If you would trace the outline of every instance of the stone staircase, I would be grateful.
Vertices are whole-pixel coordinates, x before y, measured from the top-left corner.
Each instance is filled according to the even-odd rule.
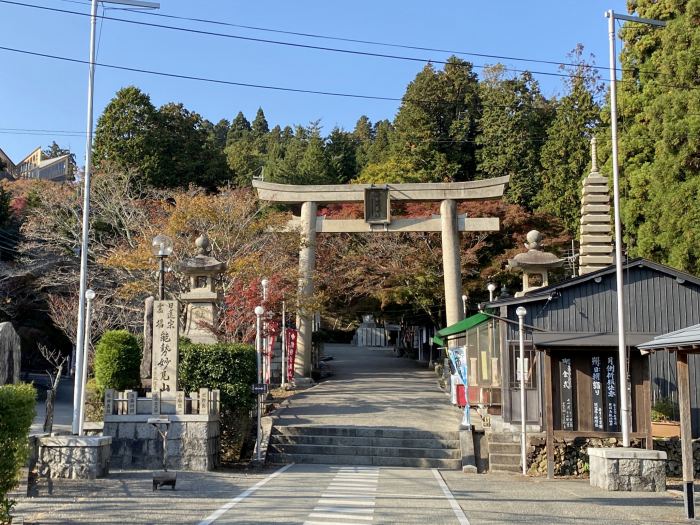
[[[521,464],[521,455],[520,438],[519,434],[509,433],[499,433],[491,432],[487,434],[489,450],[489,471],[494,472],[521,473],[522,469]]]
[[[326,426],[282,426],[273,428],[267,453],[267,461],[278,464],[297,463],[360,465],[453,469],[461,469],[461,453],[458,432],[436,432],[397,428],[345,427]]]

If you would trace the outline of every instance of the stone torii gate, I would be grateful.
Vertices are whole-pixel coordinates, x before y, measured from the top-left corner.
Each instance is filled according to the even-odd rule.
[[[313,272],[315,267],[316,233],[417,232],[441,232],[442,242],[446,313],[447,327],[459,321],[464,317],[461,295],[461,275],[460,232],[499,231],[500,223],[498,218],[469,218],[457,215],[457,202],[467,200],[482,200],[502,197],[509,176],[496,178],[466,182],[442,183],[415,183],[378,185],[368,184],[338,185],[287,185],[254,180],[253,185],[261,200],[287,204],[301,204],[301,215],[292,219],[289,224],[289,229],[299,229],[301,238],[299,261],[299,297],[310,297],[313,293]],[[311,313],[300,310],[297,315],[298,334],[295,373],[308,378],[311,372]],[[440,201],[440,217],[392,219],[390,211],[392,201]],[[329,220],[317,216],[318,204],[343,203],[364,201],[365,219]]]

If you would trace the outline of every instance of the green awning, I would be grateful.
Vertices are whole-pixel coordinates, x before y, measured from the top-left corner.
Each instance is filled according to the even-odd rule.
[[[441,338],[462,333],[490,319],[490,316],[482,313],[478,313],[462,320],[452,325],[439,330],[432,340],[436,344],[439,346],[445,346],[445,341]]]

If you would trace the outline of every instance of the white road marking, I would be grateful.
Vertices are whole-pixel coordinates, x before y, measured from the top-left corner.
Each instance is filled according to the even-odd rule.
[[[313,512],[308,516],[311,518],[328,518],[345,519],[366,520],[370,521],[374,520],[372,515],[366,516],[355,514],[328,513],[321,512]]]
[[[346,505],[350,506],[353,505],[374,506],[375,504],[374,500],[369,501],[363,500],[349,500],[337,499],[323,498],[318,502],[322,504],[333,505]]]
[[[350,494],[334,493],[325,493],[320,496],[324,499],[329,498],[351,498],[372,499],[376,498],[374,494],[369,495],[365,495],[354,493]]]
[[[470,525],[469,521],[464,513],[437,469],[432,469],[433,474],[443,492],[451,507],[460,525]]]
[[[235,498],[225,504],[198,524],[199,525],[209,525],[219,518],[238,503],[245,499],[267,483],[281,474],[293,466],[293,463],[279,469],[240,494]]]
[[[306,521],[305,520],[304,525],[366,525],[362,523],[362,524],[344,521],[343,522],[329,521]]]
[[[321,506],[317,506],[312,510],[315,512],[322,512],[345,513],[369,514],[373,514],[374,509],[345,507],[339,506],[319,505]]]

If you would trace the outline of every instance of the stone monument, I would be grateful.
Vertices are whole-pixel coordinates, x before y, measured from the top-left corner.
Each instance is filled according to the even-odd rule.
[[[508,261],[508,267],[512,269],[518,269],[522,271],[523,291],[515,294],[517,298],[534,289],[548,286],[548,274],[550,269],[562,266],[563,261],[553,254],[542,250],[542,235],[538,230],[533,230],[527,233],[527,241],[524,246],[529,250],[527,252],[518,254],[512,259]]]
[[[19,382],[20,367],[21,359],[21,343],[20,338],[10,322],[0,323],[0,385]]]
[[[194,257],[185,259],[179,264],[178,269],[188,277],[190,288],[188,292],[181,294],[180,299],[185,306],[185,323],[183,335],[195,343],[212,344],[218,342],[214,330],[218,317],[218,305],[221,300],[221,296],[216,289],[216,279],[226,270],[226,264],[208,255],[211,251],[211,245],[207,235],[203,233],[195,242],[198,254]]]

